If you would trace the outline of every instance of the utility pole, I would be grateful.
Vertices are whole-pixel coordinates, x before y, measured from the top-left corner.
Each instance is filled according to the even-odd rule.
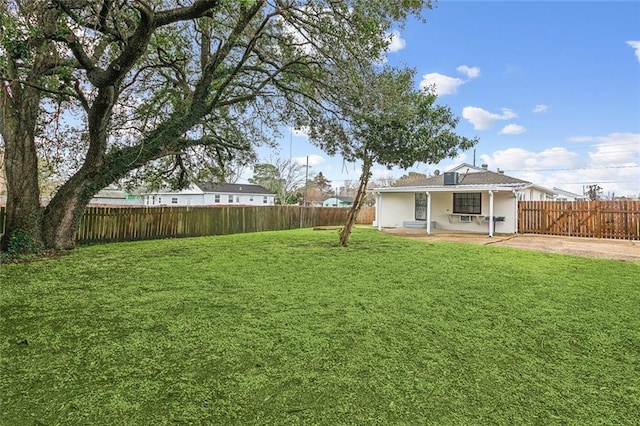
[[[305,186],[305,192],[304,201],[303,205],[305,206],[307,205],[308,193],[308,182],[309,162],[309,157],[307,154],[306,159]]]

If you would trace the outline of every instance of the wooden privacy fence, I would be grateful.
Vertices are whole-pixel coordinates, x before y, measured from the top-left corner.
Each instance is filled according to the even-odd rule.
[[[527,233],[602,238],[640,240],[640,201],[630,200],[610,201],[519,201],[518,233]]]
[[[87,207],[80,222],[76,238],[79,244],[120,241],[230,234],[323,226],[341,225],[345,223],[349,208],[304,207],[294,206],[264,206],[252,207],[231,206],[205,207],[196,206],[192,207]],[[358,223],[372,224],[374,213],[373,208],[363,208],[358,218]],[[4,230],[5,207],[0,207],[0,235]]]

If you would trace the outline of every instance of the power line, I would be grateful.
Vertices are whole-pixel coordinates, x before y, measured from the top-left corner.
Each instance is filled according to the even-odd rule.
[[[632,145],[636,146],[639,144],[636,142],[627,142],[625,143],[621,143],[601,144],[597,144],[582,146],[570,146],[569,148],[565,147],[556,147],[571,150],[585,149],[594,148],[598,148],[616,146],[623,146]]]
[[[563,171],[586,170],[590,170],[613,169],[638,168],[640,168],[638,165],[632,166],[613,166],[591,167],[569,168],[561,168],[539,169],[505,169],[504,172],[537,172],[558,171]]]

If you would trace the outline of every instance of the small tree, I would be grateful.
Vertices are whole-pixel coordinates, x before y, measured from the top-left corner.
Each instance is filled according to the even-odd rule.
[[[435,163],[447,157],[454,157],[459,151],[471,148],[478,140],[459,136],[453,132],[458,120],[447,107],[435,104],[436,95],[429,91],[418,91],[414,89],[414,70],[378,69],[363,66],[360,73],[352,75],[348,91],[345,95],[341,120],[325,114],[320,122],[305,123],[311,128],[310,137],[328,152],[338,152],[348,161],[362,161],[362,169],[358,189],[346,223],[340,234],[340,245],[346,246],[358,213],[363,203],[373,164],[377,163],[389,168],[396,166],[407,169],[418,162]]]
[[[299,196],[298,189],[304,182],[306,172],[305,167],[293,161],[277,158],[269,163],[265,163],[257,164],[254,168],[254,173],[253,177],[249,179],[250,183],[258,184],[263,186],[268,189],[276,195],[276,203],[281,204],[292,204],[297,203]]]
[[[331,185],[331,181],[324,176],[322,172],[319,172],[314,178],[314,182],[317,187],[320,191],[322,200],[323,199],[332,194],[333,190]]]
[[[600,200],[602,197],[602,187],[601,187],[597,184],[592,184],[594,185],[589,185],[587,186],[587,190],[585,191],[585,195],[592,201]]]
[[[393,184],[393,186],[400,187],[405,186],[409,186],[414,185],[427,178],[426,174],[415,172],[410,172],[402,176],[396,181]]]

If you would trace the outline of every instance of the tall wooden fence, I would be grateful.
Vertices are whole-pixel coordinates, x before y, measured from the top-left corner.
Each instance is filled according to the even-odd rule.
[[[76,238],[80,244],[165,238],[217,235],[324,226],[340,225],[345,223],[349,209],[345,208],[304,207],[292,206],[263,206],[253,207],[222,206],[218,207],[88,207],[80,221]],[[363,208],[358,218],[358,223],[373,223],[374,208]],[[4,230],[5,207],[0,207],[0,235]]]
[[[621,239],[640,240],[640,201],[628,200],[618,200],[614,201],[576,201],[572,202],[554,201],[519,201],[518,233],[528,233],[614,239]]]

